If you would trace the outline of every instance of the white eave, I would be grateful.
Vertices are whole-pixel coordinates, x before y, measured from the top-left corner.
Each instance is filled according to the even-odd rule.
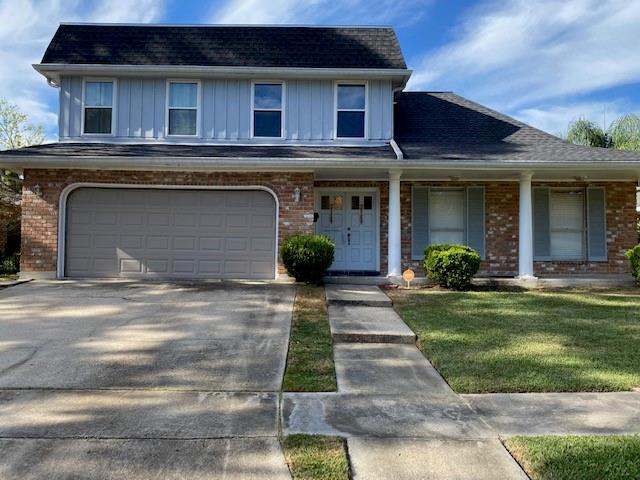
[[[45,64],[32,64],[33,68],[54,84],[58,84],[62,75],[128,76],[154,76],[158,77],[178,75],[185,78],[261,78],[268,79],[275,78],[352,79],[391,79],[396,86],[404,87],[413,71],[408,69],[375,69],[353,68],[300,68],[260,67],[208,66],[176,65],[113,65],[91,64],[62,64],[49,63]]]
[[[267,157],[187,157],[165,156],[90,156],[26,155],[0,155],[0,167],[14,170],[31,168],[76,169],[176,170],[184,171],[223,170],[268,170],[306,171],[321,168],[364,170],[373,169],[401,169],[405,171],[420,170],[475,170],[479,171],[494,170],[507,170],[512,171],[542,169],[548,171],[557,171],[572,172],[577,176],[583,171],[606,170],[624,172],[640,180],[640,161],[567,162],[503,161],[480,160],[476,161],[429,159],[402,159],[367,157]]]

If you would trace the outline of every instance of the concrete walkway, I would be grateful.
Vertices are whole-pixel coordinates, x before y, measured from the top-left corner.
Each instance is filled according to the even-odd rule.
[[[376,286],[335,284],[327,286],[330,325],[334,343],[334,357],[338,386],[338,393],[315,394],[285,393],[281,409],[284,434],[303,433],[346,436],[355,480],[392,479],[396,480],[441,479],[524,479],[528,478],[501,443],[499,436],[561,434],[640,434],[640,392],[601,393],[507,394],[457,395],[415,346],[415,335],[392,309],[388,299]]]
[[[389,298],[376,286],[332,284],[326,287],[339,393],[319,394],[285,394],[282,405],[283,430],[285,434],[312,433],[346,437],[355,480],[393,479],[397,480],[432,479],[523,479],[527,478],[499,441],[495,432],[460,396],[456,395],[415,345],[416,336],[393,310]]]

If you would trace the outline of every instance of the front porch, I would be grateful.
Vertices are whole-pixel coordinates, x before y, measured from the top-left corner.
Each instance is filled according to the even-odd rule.
[[[397,282],[405,268],[413,268],[418,278],[423,276],[422,264],[424,247],[433,243],[466,243],[481,252],[483,258],[479,278],[534,280],[541,278],[544,283],[570,277],[617,283],[630,280],[629,266],[623,252],[638,242],[635,201],[636,185],[632,179],[612,178],[612,173],[594,172],[589,177],[575,176],[573,171],[511,171],[393,170],[376,174],[373,178],[358,180],[355,171],[348,180],[331,179],[338,172],[316,171],[314,185],[315,232],[328,234],[336,241],[339,261],[331,270],[327,282],[342,282],[344,276],[349,282],[368,283],[384,283],[384,277]],[[351,266],[344,252],[354,238],[348,222],[351,213],[356,224],[367,206],[375,224],[369,230],[371,247],[378,249],[370,268]],[[338,220],[327,215],[337,198],[342,209]],[[371,203],[363,206],[363,195],[370,196]],[[450,206],[457,201],[461,207]]]

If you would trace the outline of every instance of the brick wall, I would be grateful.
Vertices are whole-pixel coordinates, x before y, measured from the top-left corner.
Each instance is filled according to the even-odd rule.
[[[208,185],[260,185],[272,189],[279,197],[279,229],[280,239],[297,232],[310,232],[314,229],[303,216],[314,211],[314,186],[337,188],[358,187],[377,188],[380,196],[380,253],[381,273],[385,274],[387,269],[388,215],[388,181],[359,182],[355,181],[314,181],[312,173],[208,173],[60,170],[26,170],[23,192],[22,255],[22,272],[55,272],[57,253],[58,201],[61,192],[67,185],[78,182],[121,183],[125,184]],[[410,267],[422,274],[421,262],[411,260],[411,189],[413,185],[428,186],[460,186],[485,185],[486,258],[481,265],[481,274],[512,276],[517,274],[518,262],[518,216],[519,186],[517,182],[472,183],[456,182],[401,182],[402,260],[403,269]],[[590,183],[589,185],[606,187],[608,262],[535,262],[536,273],[555,274],[578,273],[625,273],[630,270],[623,251],[638,242],[635,227],[635,184],[631,182]],[[569,184],[543,184],[534,182],[534,186],[569,186],[580,188],[587,185],[573,182]],[[292,199],[295,187],[302,189],[301,201],[297,203]],[[37,183],[41,188],[41,196],[34,195],[32,189]]]
[[[534,183],[534,186],[564,187],[569,186],[579,188],[583,188],[587,186],[606,187],[606,217],[608,262],[534,262],[535,273],[546,274],[591,273],[625,273],[630,272],[628,260],[624,255],[625,251],[638,242],[635,226],[636,212],[635,199],[636,185],[632,182],[601,182],[588,184]]]
[[[481,266],[480,274],[489,275],[511,276],[516,275],[518,270],[519,200],[519,184],[515,182],[476,183],[454,182],[401,182],[402,245],[402,260],[403,268],[414,268],[418,274],[423,274],[422,262],[411,260],[411,189],[413,185],[446,187],[484,185],[485,189],[485,211],[486,257]],[[585,184],[576,182],[568,183],[538,183],[534,182],[533,186],[559,186],[581,188],[588,186],[602,186],[606,188],[606,209],[608,256],[608,262],[534,262],[535,273],[542,274],[596,273],[629,273],[628,262],[623,252],[638,241],[634,224],[636,216],[635,205],[635,182],[604,182]]]
[[[177,185],[232,186],[257,185],[267,187],[275,192],[279,201],[279,224],[278,228],[280,239],[299,232],[310,233],[313,228],[304,215],[313,213],[313,173],[264,173],[252,172],[240,173],[218,172],[214,173],[182,172],[93,171],[89,170],[32,170],[24,171],[23,198],[22,245],[21,268],[22,272],[52,272],[56,270],[57,254],[58,207],[60,194],[67,185],[80,182],[114,183],[148,185]],[[301,190],[300,202],[294,202],[294,190],[298,186]],[[41,190],[40,197],[33,192],[34,185],[39,185]],[[279,265],[280,272],[283,266]]]

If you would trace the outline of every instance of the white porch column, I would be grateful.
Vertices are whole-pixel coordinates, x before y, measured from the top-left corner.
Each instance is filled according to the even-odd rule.
[[[389,172],[389,190],[388,223],[388,277],[402,276],[401,265],[401,217],[400,194],[400,183],[401,171],[393,170]]]
[[[532,194],[531,184],[533,172],[522,172],[520,178],[519,211],[519,273],[518,278],[522,280],[535,279],[533,267],[533,217]]]

